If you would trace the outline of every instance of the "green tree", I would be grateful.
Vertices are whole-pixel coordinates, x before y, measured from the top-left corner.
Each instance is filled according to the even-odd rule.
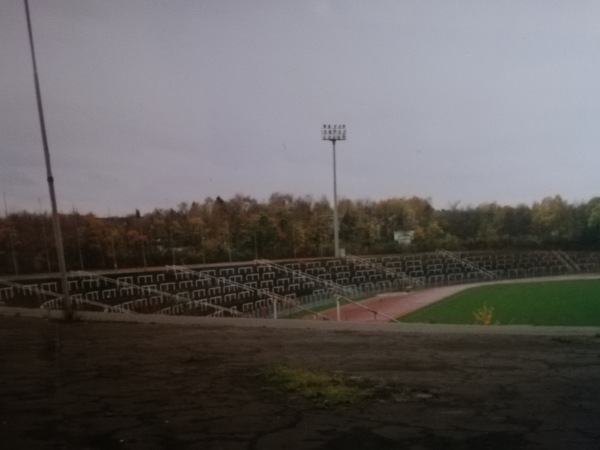
[[[563,241],[571,235],[573,226],[569,209],[567,202],[563,200],[561,196],[558,195],[554,197],[546,197],[540,202],[533,203],[532,212],[532,221],[533,229],[545,242],[558,242]]]

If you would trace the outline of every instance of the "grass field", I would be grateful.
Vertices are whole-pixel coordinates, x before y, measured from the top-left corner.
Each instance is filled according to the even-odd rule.
[[[570,281],[535,282],[529,283],[502,284],[483,286],[468,289],[401,318],[399,320],[404,322],[461,324],[498,324],[502,325],[519,324],[561,326],[600,326],[600,280],[576,280]]]

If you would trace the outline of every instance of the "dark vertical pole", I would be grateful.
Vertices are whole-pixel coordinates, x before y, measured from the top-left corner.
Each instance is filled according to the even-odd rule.
[[[84,271],[83,257],[82,253],[81,244],[80,234],[79,219],[79,214],[78,212],[73,205],[73,215],[75,223],[75,231],[76,241],[78,252],[80,267],[80,271]]]
[[[174,245],[173,235],[172,228],[169,228],[169,234],[171,251],[172,261],[172,265],[175,266],[176,264],[175,252]]]
[[[15,275],[19,274],[16,254],[13,233],[13,224],[9,222],[9,218],[6,200],[6,196],[3,192],[4,208],[5,216],[7,224],[9,227],[9,231],[8,233],[13,265]]]
[[[40,217],[41,218],[42,232],[44,247],[46,256],[46,260],[49,274],[51,271],[51,266],[49,252],[45,226],[45,212],[42,212],[41,199],[38,199],[39,203]]]
[[[202,263],[205,264],[206,264],[205,250],[204,241],[204,230],[202,226],[201,228],[201,239],[202,257]]]
[[[113,231],[109,231],[111,242],[111,247],[113,255],[113,266],[114,270],[117,270],[118,268],[117,260],[116,255],[116,250],[114,240],[114,236],[112,232]]]
[[[69,291],[61,230],[54,187],[54,181],[52,173],[49,149],[46,132],[40,87],[38,76],[33,37],[28,0],[24,0],[27,22],[30,47],[33,66],[37,105],[41,131],[44,154],[47,173],[47,178],[52,209],[52,214],[58,259],[65,310],[68,318],[72,317],[72,306]]]

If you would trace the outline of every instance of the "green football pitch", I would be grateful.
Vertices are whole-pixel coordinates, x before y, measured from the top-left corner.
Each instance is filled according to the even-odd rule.
[[[571,280],[487,285],[470,288],[431,305],[400,318],[401,322],[460,324],[480,324],[484,323],[504,325],[519,324],[559,326],[600,326],[600,280]]]

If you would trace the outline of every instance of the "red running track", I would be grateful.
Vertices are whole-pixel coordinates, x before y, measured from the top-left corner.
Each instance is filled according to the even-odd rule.
[[[428,289],[421,291],[385,294],[381,294],[375,297],[360,302],[360,304],[371,309],[376,311],[382,314],[377,314],[352,303],[343,302],[340,311],[340,320],[352,322],[390,322],[388,317],[395,318],[402,316],[470,287],[469,285],[458,285]],[[332,320],[337,320],[337,309],[335,308],[321,312],[320,314]]]

